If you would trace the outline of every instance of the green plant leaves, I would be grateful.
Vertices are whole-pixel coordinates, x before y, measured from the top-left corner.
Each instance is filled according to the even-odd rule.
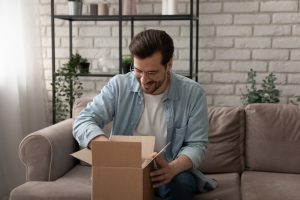
[[[131,56],[127,55],[128,56],[123,56],[122,59],[122,64],[127,65],[131,65],[133,61]]]
[[[294,99],[290,100],[290,103],[294,105],[300,106],[300,96],[294,96]]]
[[[248,76],[247,83],[250,84],[250,89],[247,84],[246,89],[246,93],[241,92],[241,100],[244,105],[250,104],[253,103],[279,103],[279,95],[280,93],[278,89],[276,89],[275,82],[277,80],[276,76],[272,73],[265,77],[261,86],[262,89],[257,89],[256,84],[256,73],[257,72],[252,69],[251,68],[249,73],[248,71]]]
[[[80,98],[83,93],[83,88],[82,84],[79,79],[76,72],[79,64],[83,59],[77,52],[75,55],[72,55],[67,63],[63,64],[63,66],[57,69],[55,83],[51,83],[51,85],[55,84],[54,85],[56,92],[55,96],[55,100],[56,122],[57,122],[61,121],[69,117],[70,109],[72,107],[71,102],[71,98],[73,103],[74,99],[75,101],[75,98]]]

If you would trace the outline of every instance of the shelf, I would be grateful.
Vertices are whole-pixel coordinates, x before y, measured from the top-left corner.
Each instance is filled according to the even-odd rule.
[[[75,75],[79,76],[86,77],[92,76],[90,77],[112,77],[120,73],[79,73]],[[57,73],[52,74],[57,77],[61,75],[57,75],[59,74]]]
[[[112,77],[119,74],[120,73],[87,73],[85,74],[77,74],[78,76],[87,77]],[[195,77],[197,75],[194,73],[192,73],[192,77],[190,77],[190,76],[189,72],[181,71],[175,71],[176,74],[179,74],[186,77],[190,78]]]
[[[192,73],[192,77],[190,77],[190,73],[189,72],[179,71],[175,71],[175,73],[181,75],[192,79],[192,78],[196,76],[196,73]]]
[[[189,15],[121,15],[123,16],[115,15],[100,15],[96,16],[86,15],[73,15],[75,16],[67,15],[54,15],[54,18],[72,21],[117,21],[120,19],[123,21],[129,21],[133,20],[136,21],[147,21],[164,20],[169,20],[167,21],[175,20],[173,21],[182,20],[190,20],[191,16]],[[194,20],[199,19],[195,16],[193,16],[192,19]]]
[[[112,77],[118,74],[119,73],[100,73],[102,74],[98,73],[83,73],[85,74],[81,73],[76,75],[79,75],[77,76],[88,77]]]
[[[52,58],[52,84],[53,82],[52,88],[53,92],[52,93],[53,123],[56,123],[56,93],[55,82],[58,75],[56,72],[56,62],[55,53],[56,49],[55,40],[55,27],[56,20],[63,20],[68,21],[69,27],[69,52],[71,56],[73,48],[73,22],[92,22],[103,21],[119,22],[113,26],[118,26],[119,30],[119,34],[118,38],[119,44],[119,64],[121,64],[121,60],[123,53],[122,45],[123,41],[122,39],[123,35],[123,22],[128,22],[128,26],[130,24],[130,28],[131,38],[133,38],[134,34],[135,21],[165,21],[172,22],[181,21],[188,22],[190,27],[189,48],[189,67],[183,69],[187,70],[177,71],[175,70],[176,73],[192,79],[198,80],[198,59],[199,27],[199,0],[190,0],[190,13],[186,14],[166,15],[158,14],[154,14],[146,15],[148,14],[134,15],[123,15],[120,13],[122,9],[122,0],[118,0],[119,4],[119,10],[117,14],[113,15],[88,15],[90,14],[80,15],[55,14],[55,0],[51,0],[51,22]],[[121,73],[121,67],[119,67],[119,72],[116,72],[115,70],[107,72],[100,72],[80,73],[75,76],[84,79],[88,79],[90,76],[92,79],[96,79],[92,77],[105,77],[110,78],[116,75]],[[69,114],[72,118],[73,99],[74,98],[70,98],[69,102]],[[73,94],[73,87],[70,87],[70,95]],[[196,9],[195,13],[193,8],[197,8]],[[193,27],[195,27],[195,32],[193,28]],[[193,52],[195,48],[195,53]],[[93,25],[97,25],[97,23]]]

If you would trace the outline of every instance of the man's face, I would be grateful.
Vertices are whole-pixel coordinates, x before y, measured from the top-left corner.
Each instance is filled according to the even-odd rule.
[[[165,66],[161,64],[162,56],[160,52],[156,52],[151,56],[144,59],[140,59],[136,57],[134,57],[134,67],[133,72],[140,84],[143,91],[144,92],[150,94],[157,95],[162,93],[168,88],[169,82],[168,73],[167,73],[170,69],[172,60]]]

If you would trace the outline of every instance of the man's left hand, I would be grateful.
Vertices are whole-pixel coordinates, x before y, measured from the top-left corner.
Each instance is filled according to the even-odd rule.
[[[155,159],[158,169],[150,173],[151,179],[154,184],[153,183],[153,188],[156,188],[169,183],[173,178],[176,174],[174,166],[169,163],[159,155],[155,158]]]

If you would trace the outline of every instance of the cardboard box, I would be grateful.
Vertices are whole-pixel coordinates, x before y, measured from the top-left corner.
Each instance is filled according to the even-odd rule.
[[[92,200],[150,200],[154,199],[154,193],[152,187],[150,176],[150,172],[153,167],[153,158],[150,157],[154,150],[155,136],[112,136],[110,141],[92,141],[92,151],[85,149],[74,153],[71,155],[92,165]]]

